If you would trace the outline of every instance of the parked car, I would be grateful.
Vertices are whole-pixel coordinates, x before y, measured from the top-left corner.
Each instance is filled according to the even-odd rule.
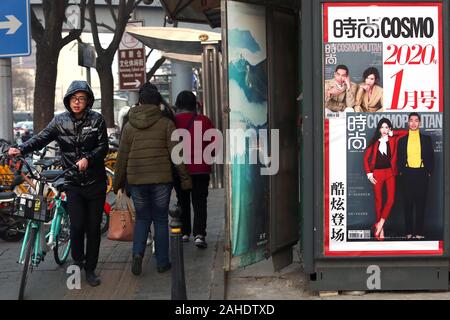
[[[114,121],[117,125],[119,119],[118,118],[120,110],[124,107],[128,107],[128,100],[118,95],[114,95]],[[100,99],[95,99],[94,102],[92,109],[94,111],[101,113],[101,99],[99,98]]]
[[[13,121],[14,123],[26,121],[31,121],[33,120],[33,116],[31,112],[29,111],[13,111]]]
[[[23,142],[28,139],[34,134],[33,125],[33,121],[20,121],[22,122],[18,122],[13,125],[14,130],[14,134],[17,138],[21,138]],[[22,138],[26,137],[25,138],[25,139]]]

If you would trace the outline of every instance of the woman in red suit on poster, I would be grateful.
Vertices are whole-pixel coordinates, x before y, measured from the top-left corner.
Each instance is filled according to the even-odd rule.
[[[397,146],[399,138],[408,134],[408,130],[392,130],[392,124],[388,118],[382,118],[378,123],[375,133],[370,142],[366,150],[364,157],[364,165],[368,180],[373,184],[375,200],[376,222],[374,225],[374,233],[377,240],[384,240],[384,225],[389,215],[394,202],[396,184],[397,168]],[[383,188],[386,186],[387,198],[383,206]]]

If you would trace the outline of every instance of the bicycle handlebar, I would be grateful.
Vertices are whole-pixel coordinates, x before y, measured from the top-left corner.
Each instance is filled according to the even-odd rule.
[[[15,158],[22,162],[23,166],[24,164],[28,171],[28,172],[31,176],[34,179],[39,180],[35,175],[33,172],[33,168],[30,165],[25,159],[26,158],[21,155],[17,156]]]
[[[48,145],[45,147],[50,150],[57,151],[59,150],[59,148]]]
[[[78,166],[76,165],[71,166],[73,167],[68,168],[65,170],[60,174],[54,178],[52,179],[44,179],[45,181],[43,182],[48,182],[52,183],[56,181],[65,176],[65,174],[72,170],[78,170]]]
[[[49,182],[51,183],[56,181],[61,178],[67,173],[72,170],[78,170],[78,166],[76,164],[64,170],[61,174],[56,177],[52,179],[45,179],[47,178],[41,176],[39,177],[36,176],[31,166],[26,160],[23,156],[16,156],[16,158],[22,162],[26,167],[28,171],[28,172],[32,178],[38,181],[45,182]]]
[[[41,150],[32,151],[34,152],[32,153],[41,158],[39,159],[44,159],[46,155],[49,150],[58,151],[59,151],[59,148],[53,147],[49,145],[47,145]]]

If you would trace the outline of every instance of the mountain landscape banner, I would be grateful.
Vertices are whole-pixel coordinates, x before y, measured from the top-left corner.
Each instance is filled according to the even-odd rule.
[[[232,262],[233,266],[241,267],[255,263],[265,258],[268,250],[269,230],[269,177],[261,174],[262,164],[253,164],[249,162],[250,154],[256,150],[267,148],[267,144],[255,144],[250,135],[244,132],[254,132],[258,133],[260,129],[268,129],[268,92],[266,34],[266,14],[265,7],[232,1],[227,1],[228,35],[228,77],[230,110],[230,130],[241,130],[244,134],[245,143],[238,144],[232,139],[230,143],[231,169],[231,224]]]

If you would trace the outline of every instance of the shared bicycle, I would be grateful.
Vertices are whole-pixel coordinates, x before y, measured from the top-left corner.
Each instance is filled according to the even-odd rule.
[[[11,212],[11,215],[20,217],[28,220],[20,252],[18,263],[23,265],[18,297],[21,301],[24,297],[28,276],[44,259],[46,254],[49,250],[53,250],[55,262],[59,265],[64,264],[70,252],[70,221],[68,213],[65,207],[64,186],[64,182],[63,178],[66,173],[72,170],[77,170],[76,166],[63,170],[47,170],[40,172],[34,170],[23,157],[19,157],[28,170],[28,173],[35,182],[37,189],[37,193],[24,193],[18,196],[14,193],[9,194],[14,202]],[[52,198],[48,198],[44,196],[44,192],[51,189],[56,195]],[[51,220],[50,229],[46,234],[45,227]]]

